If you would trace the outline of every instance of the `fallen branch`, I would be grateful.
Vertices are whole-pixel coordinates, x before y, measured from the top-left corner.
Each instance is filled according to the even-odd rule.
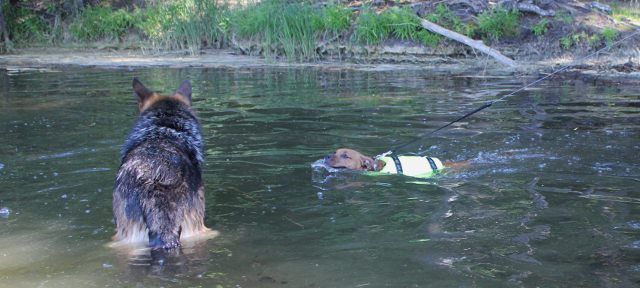
[[[533,1],[529,0],[506,0],[500,2],[500,5],[509,10],[515,9],[522,12],[533,13],[538,15],[542,17],[555,16],[555,11],[551,9],[546,10],[537,5]],[[543,2],[539,1],[534,1],[539,4],[546,6],[555,0],[548,0]]]
[[[421,19],[421,23],[422,27],[430,31],[441,35],[445,37],[456,41],[464,44],[480,51],[492,57],[497,61],[507,66],[512,67],[518,67],[517,63],[513,60],[503,55],[498,51],[494,49],[483,44],[483,42],[478,40],[474,40],[461,34],[455,32],[442,27],[425,19]]]
[[[527,12],[534,13],[542,17],[553,16],[555,16],[555,11],[551,10],[552,9],[546,10],[545,10],[536,5],[528,3],[518,3],[517,6],[518,10],[523,12]]]
[[[608,5],[599,3],[594,1],[589,4],[589,6],[591,9],[595,9],[607,14],[612,14],[612,10],[610,6]]]

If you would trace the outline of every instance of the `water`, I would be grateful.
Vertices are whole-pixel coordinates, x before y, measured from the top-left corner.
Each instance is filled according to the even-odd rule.
[[[81,69],[0,71],[0,286],[15,287],[525,287],[630,287],[640,283],[640,125],[640,99],[636,88],[571,81],[547,83],[499,103],[404,152],[426,154],[443,159],[474,161],[470,169],[425,181],[398,176],[368,176],[355,173],[334,173],[310,167],[313,162],[337,148],[347,145],[372,156],[404,142],[523,84],[527,79],[454,75],[424,71],[345,71],[314,68],[241,68],[233,69],[163,69],[117,70]],[[208,226],[220,231],[220,236],[199,246],[185,247],[179,255],[129,255],[106,247],[113,233],[111,195],[119,158],[119,149],[136,115],[136,104],[129,86],[134,75],[153,89],[171,93],[185,77],[193,80],[195,108],[202,122],[207,146],[205,176]]]

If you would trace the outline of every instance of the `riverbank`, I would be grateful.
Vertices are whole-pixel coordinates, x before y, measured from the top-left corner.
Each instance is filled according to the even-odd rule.
[[[420,22],[427,20],[448,30],[469,38],[471,45],[482,42],[518,63],[545,62],[556,63],[566,59],[575,59],[608,46],[634,32],[640,22],[640,7],[626,2],[604,1],[612,5],[595,5],[588,1],[535,1],[530,5],[525,1],[501,1],[502,5],[480,0],[440,2],[414,0],[410,1],[312,1],[300,3],[276,0],[264,0],[255,4],[231,6],[209,1],[178,0],[154,2],[139,1],[143,6],[127,6],[117,1],[101,1],[86,5],[74,14],[66,11],[43,12],[43,7],[5,4],[10,40],[0,41],[0,48],[12,55],[57,53],[58,49],[80,51],[111,52],[139,57],[153,54],[159,57],[186,54],[194,56],[206,55],[217,49],[223,54],[230,50],[239,55],[259,56],[270,62],[306,63],[333,62],[353,63],[416,64],[421,65],[436,62],[474,62],[484,57],[478,50],[425,29]],[[640,39],[630,39],[609,52],[608,58],[635,61],[639,56]],[[33,48],[39,48],[45,52],[34,52]]]
[[[11,70],[73,66],[112,68],[174,67],[233,68],[256,67],[314,67],[320,69],[392,70],[421,69],[451,74],[543,77],[566,65],[573,66],[556,77],[595,79],[599,81],[638,83],[640,69],[640,35],[634,33],[640,29],[640,6],[624,2],[606,1],[611,6],[584,1],[536,1],[532,2],[511,0],[498,5],[482,0],[439,2],[415,0],[409,1],[320,1],[298,2],[267,0],[251,4],[231,6],[209,1],[177,0],[148,3],[141,8],[125,6],[116,1],[104,1],[86,6],[74,16],[57,17],[53,24],[42,20],[37,8],[14,7],[5,5],[14,42],[3,42],[9,53],[0,56],[0,67]],[[463,44],[427,30],[421,23],[425,20],[470,39],[469,43]],[[473,47],[481,41],[515,63],[509,68]],[[22,22],[16,20],[16,15],[22,15]],[[596,51],[603,52],[584,59]]]
[[[0,55],[0,68],[12,71],[21,71],[35,69],[63,69],[67,67],[81,67],[111,69],[133,69],[166,67],[171,68],[259,68],[270,67],[293,68],[307,68],[337,70],[381,71],[398,70],[427,70],[442,74],[455,75],[502,76],[541,77],[569,64],[572,67],[553,77],[560,78],[628,84],[640,84],[640,59],[632,57],[620,57],[623,53],[619,49],[591,57],[577,64],[575,60],[585,55],[537,60],[518,61],[518,68],[506,68],[489,57],[480,55],[474,58],[420,57],[418,62],[406,60],[418,57],[409,55],[380,54],[378,61],[372,61],[370,56],[366,61],[347,61],[339,59],[330,59],[312,62],[293,62],[256,56],[242,55],[232,49],[204,49],[197,55],[192,55],[185,51],[176,51],[161,53],[144,53],[140,50],[119,50],[107,49],[95,50],[60,48],[31,48],[9,55]]]

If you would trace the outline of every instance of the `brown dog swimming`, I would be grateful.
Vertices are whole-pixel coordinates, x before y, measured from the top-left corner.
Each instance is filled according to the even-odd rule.
[[[444,168],[462,168],[469,165],[468,161],[462,162],[453,162],[447,161],[443,162],[438,159],[433,157],[413,156],[389,156],[374,158],[366,156],[355,150],[347,148],[340,148],[334,153],[327,155],[324,159],[324,163],[333,168],[341,168],[362,171],[378,172],[384,174],[401,174],[412,177],[425,178],[431,177],[436,174]]]
[[[215,235],[204,224],[204,189],[201,172],[203,163],[203,142],[198,121],[191,108],[191,84],[186,79],[172,96],[164,96],[147,89],[141,82],[134,78],[133,89],[137,97],[140,114],[122,149],[122,161],[116,179],[113,194],[113,211],[116,228],[114,239],[117,244],[129,244],[144,243],[153,248],[171,249],[181,245],[181,239],[190,238],[208,238]]]

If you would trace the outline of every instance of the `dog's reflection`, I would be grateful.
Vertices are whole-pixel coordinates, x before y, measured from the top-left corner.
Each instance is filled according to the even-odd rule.
[[[123,267],[125,275],[125,281],[129,282],[138,283],[142,282],[149,278],[154,278],[163,281],[174,281],[179,278],[184,278],[201,277],[208,269],[208,264],[211,256],[209,251],[211,246],[207,245],[207,241],[184,241],[180,247],[175,249],[154,249],[144,245],[136,247],[129,246],[116,248],[120,268]]]

